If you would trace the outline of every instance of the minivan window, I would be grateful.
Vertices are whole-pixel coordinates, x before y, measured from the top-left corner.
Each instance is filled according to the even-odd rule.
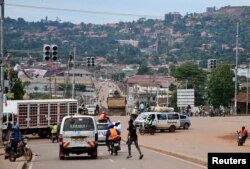
[[[178,120],[179,119],[179,115],[177,114],[168,114],[168,120]]]
[[[66,131],[87,131],[96,129],[94,127],[94,123],[92,119],[93,118],[77,118],[71,117],[73,118],[68,118],[65,120],[63,130]]]
[[[186,119],[186,116],[182,115],[180,115],[180,119]]]
[[[157,114],[158,121],[159,120],[167,120],[167,118],[166,114]]]

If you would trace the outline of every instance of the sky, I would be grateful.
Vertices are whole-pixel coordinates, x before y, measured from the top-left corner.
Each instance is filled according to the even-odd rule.
[[[216,9],[226,6],[250,6],[250,0],[5,0],[5,17],[9,17],[15,19],[19,18],[23,18],[27,21],[39,21],[47,16],[49,20],[54,20],[58,19],[63,22],[71,22],[77,24],[82,22],[87,23],[101,24],[110,23],[116,23],[121,21],[125,22],[130,21],[137,20],[142,17],[157,19],[164,19],[164,14],[171,12],[178,12],[183,15],[194,12],[199,13],[205,12],[207,7],[216,7]]]

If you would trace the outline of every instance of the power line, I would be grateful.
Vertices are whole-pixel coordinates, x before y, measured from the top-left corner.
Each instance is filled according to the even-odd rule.
[[[102,15],[111,15],[116,16],[139,17],[154,18],[163,19],[163,16],[151,15],[136,14],[128,13],[122,13],[108,12],[96,11],[84,10],[72,9],[60,8],[46,7],[34,6],[26,5],[16,4],[12,4],[6,3],[5,5],[7,6],[23,8],[39,9],[43,10],[60,11],[69,12],[82,13],[86,13]]]

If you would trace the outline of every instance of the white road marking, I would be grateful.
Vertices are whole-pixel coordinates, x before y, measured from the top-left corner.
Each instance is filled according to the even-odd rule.
[[[207,169],[207,167],[193,162],[191,162],[187,160],[186,160],[176,157],[169,155],[156,151],[148,149],[146,150],[150,151],[163,155],[171,158],[176,159],[180,161],[182,161],[186,163],[191,164],[195,166],[197,166],[201,168]]]
[[[113,163],[114,163],[114,160],[110,159],[108,160]]]

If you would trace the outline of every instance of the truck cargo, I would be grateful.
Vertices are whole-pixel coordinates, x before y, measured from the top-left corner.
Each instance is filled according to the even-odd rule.
[[[107,100],[108,105],[108,109],[121,108],[121,109],[126,107],[126,97],[108,97]]]
[[[77,100],[73,99],[51,99],[47,100],[8,100],[6,104],[3,105],[3,134],[8,122],[11,122],[12,124],[17,123],[19,124],[21,133],[24,134],[37,134],[41,137],[47,137],[50,133],[50,129],[52,125],[59,124],[64,116],[71,115],[78,113],[78,104]]]
[[[119,92],[117,90],[113,92],[110,92],[108,98],[107,98],[108,114],[111,115],[125,115],[126,113],[126,105],[127,103],[126,96],[121,96]]]

